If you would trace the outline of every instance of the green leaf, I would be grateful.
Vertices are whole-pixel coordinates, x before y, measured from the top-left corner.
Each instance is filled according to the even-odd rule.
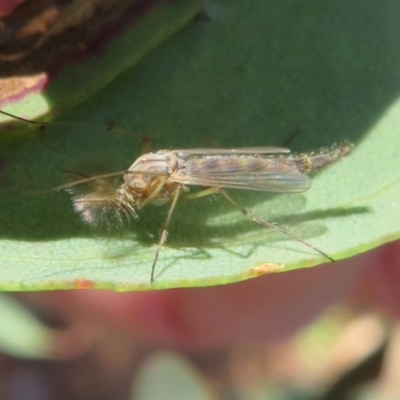
[[[197,370],[183,357],[173,353],[164,351],[156,353],[148,359],[139,372],[134,384],[132,392],[132,399],[147,400],[164,398],[167,399],[183,399],[204,400],[213,398],[209,392],[206,384]]]
[[[397,21],[400,3],[366,0],[361,8],[354,2],[247,2],[236,0],[210,4],[205,12],[207,17],[199,18],[89,101],[62,119],[67,121],[102,124],[113,118],[120,127],[150,136],[154,150],[199,147],[210,138],[225,147],[284,145],[292,136],[291,148],[296,151],[312,151],[347,139],[355,144],[354,153],[314,176],[312,188],[304,194],[275,196],[259,192],[243,191],[229,192],[238,202],[253,212],[287,226],[295,233],[335,259],[349,257],[399,237],[400,207],[399,203],[400,175],[398,164],[400,104],[397,100],[400,87],[400,26]],[[301,244],[252,222],[220,198],[205,198],[179,203],[173,217],[167,242],[160,253],[154,284],[150,286],[150,271],[168,207],[147,206],[136,221],[121,234],[94,231],[85,226],[73,211],[68,194],[63,192],[34,196],[11,193],[48,188],[64,183],[63,170],[86,171],[90,164],[102,164],[102,171],[126,170],[140,154],[140,141],[96,127],[55,125],[47,128],[38,138],[4,157],[3,188],[0,199],[1,289],[6,290],[28,290],[91,287],[123,291],[223,284],[250,278],[264,273],[309,267],[326,262],[323,257]]]
[[[0,313],[2,322],[0,325],[0,348],[2,352],[10,355],[29,359],[46,358],[52,358],[56,348],[56,334],[52,330],[45,327],[38,319],[19,303],[8,295],[0,294]]]

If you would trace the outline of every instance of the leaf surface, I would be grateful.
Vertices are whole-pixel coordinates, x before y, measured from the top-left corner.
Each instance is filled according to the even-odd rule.
[[[301,3],[290,1],[273,4],[260,1],[247,3],[236,0],[209,4],[204,14],[130,70],[115,80],[97,95],[61,119],[69,121],[101,125],[113,118],[121,128],[151,136],[154,150],[204,147],[204,141],[211,139],[223,147],[282,146],[291,138],[290,146],[295,152],[312,151],[347,139],[356,145],[351,155],[313,176],[311,189],[303,194],[278,196],[248,191],[230,191],[233,198],[253,212],[284,225],[308,242],[337,260],[357,254],[398,238],[400,214],[400,171],[398,167],[400,110],[398,95],[400,88],[400,27],[395,16],[400,12],[400,4],[367,0],[362,8],[342,0],[337,2]],[[121,234],[94,231],[84,225],[73,211],[68,194],[64,192],[33,196],[12,193],[48,188],[64,183],[63,170],[84,170],[94,164],[101,165],[101,172],[127,169],[140,154],[141,143],[134,138],[96,127],[55,125],[47,128],[37,139],[3,156],[3,181],[0,202],[0,264],[1,288],[5,290],[35,290],[90,287],[122,291],[225,284],[269,273],[314,266],[326,262],[325,258],[301,244],[252,222],[220,198],[205,198],[179,203],[173,217],[167,242],[160,255],[153,286],[150,285],[150,270],[168,208],[150,206]]]

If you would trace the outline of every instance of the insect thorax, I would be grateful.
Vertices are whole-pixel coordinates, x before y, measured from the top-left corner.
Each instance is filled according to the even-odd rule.
[[[176,156],[170,151],[145,154],[137,159],[128,170],[124,177],[125,184],[123,185],[124,189],[127,193],[134,193],[136,198],[136,203],[140,209],[140,202],[145,202],[149,197],[153,199],[149,202],[155,205],[161,205],[168,201],[170,195],[176,184],[168,179],[176,168],[178,162]]]

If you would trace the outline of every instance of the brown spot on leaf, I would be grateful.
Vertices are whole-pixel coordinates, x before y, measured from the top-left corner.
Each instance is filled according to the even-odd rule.
[[[77,289],[92,289],[95,287],[95,283],[91,280],[86,278],[79,278],[74,280],[74,287]]]

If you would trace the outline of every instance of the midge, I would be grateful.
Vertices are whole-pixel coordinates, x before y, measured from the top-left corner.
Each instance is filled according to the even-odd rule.
[[[172,150],[163,150],[143,154],[127,170],[89,177],[80,174],[83,178],[73,182],[53,188],[54,191],[65,190],[71,192],[74,209],[86,224],[97,226],[107,222],[112,214],[113,220],[120,221],[138,217],[138,211],[148,204],[159,205],[169,203],[169,208],[152,265],[150,281],[154,282],[156,265],[161,249],[167,238],[168,228],[178,200],[189,200],[216,194],[220,195],[239,211],[257,223],[281,233],[292,239],[297,241],[319,253],[329,260],[334,261],[331,257],[304,240],[286,228],[260,216],[255,215],[239,204],[224,189],[236,189],[283,193],[297,193],[307,191],[312,184],[307,174],[311,171],[327,166],[349,154],[354,146],[350,142],[345,143],[322,149],[317,153],[291,155],[289,149],[277,147],[262,147],[227,149],[213,149],[207,148]],[[111,186],[104,180],[123,174],[123,183],[118,186]],[[201,186],[202,190],[189,194],[189,186]],[[79,190],[82,184],[93,182],[90,190]],[[30,121],[16,117],[26,122],[40,123],[36,121]]]

